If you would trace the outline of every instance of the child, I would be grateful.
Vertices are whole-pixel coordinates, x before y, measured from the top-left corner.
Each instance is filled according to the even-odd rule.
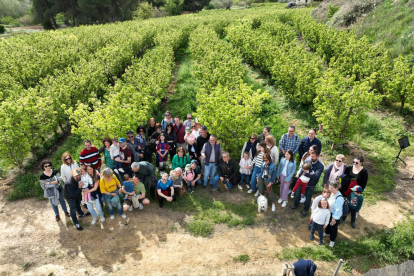
[[[327,227],[328,224],[330,219],[331,213],[329,210],[329,206],[328,202],[326,198],[322,198],[319,202],[318,204],[318,208],[313,212],[312,213],[310,220],[314,227],[311,229],[311,233],[309,237],[310,240],[313,240],[314,236],[315,228],[317,228],[319,236],[319,245],[323,245],[323,229]]]
[[[241,185],[244,178],[245,178],[246,188],[249,189],[250,187],[249,183],[251,172],[252,174],[251,165],[251,161],[249,152],[244,152],[243,157],[240,161],[239,165],[240,167],[241,180],[240,181],[238,185],[239,189],[241,190],[243,189]]]
[[[124,180],[123,184],[125,192],[129,193],[133,193],[132,195],[128,195],[131,196],[135,195],[134,188],[133,184],[128,180],[130,180],[130,176],[127,174],[126,174],[123,176]],[[129,211],[133,211],[133,206],[131,205],[129,209]],[[124,202],[127,198],[127,194],[124,199]]]
[[[304,195],[307,185],[310,179],[310,178],[304,175],[305,174],[310,170],[311,166],[311,164],[307,162],[303,164],[301,169],[299,170],[299,174],[301,175],[297,181],[293,189],[292,188],[291,198],[294,198],[294,194],[300,187],[301,189],[301,198],[300,202],[302,203],[305,202],[306,198]]]
[[[319,202],[323,199],[326,198],[324,199],[328,200],[328,207],[331,213],[332,213],[332,208],[333,204],[329,204],[330,192],[328,188],[323,188],[322,193],[322,194],[316,197],[313,201],[311,208],[311,212],[314,212],[318,207]],[[314,226],[313,225],[311,222],[308,226],[308,230],[312,230],[310,229]]]
[[[354,192],[349,196],[348,197],[348,207],[351,214],[351,224],[352,228],[356,228],[355,222],[358,214],[362,206],[363,202],[363,196],[361,195],[362,189],[363,188],[357,185],[350,189]],[[343,216],[343,220],[345,220],[347,216]]]
[[[122,167],[122,159],[120,155],[120,149],[117,137],[112,139],[112,144],[110,147],[110,155],[112,160],[116,160],[114,159],[119,158],[121,159],[121,162],[119,162],[115,161],[115,166],[114,170],[117,174],[118,172],[118,170],[123,173],[124,171]]]
[[[192,190],[191,183],[194,179],[195,175],[194,171],[191,166],[191,164],[187,164],[185,167],[185,170],[183,174],[183,178],[187,184],[187,188],[190,193]]]
[[[83,204],[94,203],[94,201],[91,196],[90,192],[83,191],[89,188],[89,186],[93,186],[93,181],[92,179],[84,167],[82,167],[80,168],[81,172],[81,182],[83,182],[82,190],[83,196],[83,200],[81,203]]]
[[[158,138],[158,143],[156,147],[156,151],[159,169],[161,173],[164,172],[166,165],[167,157],[169,149],[169,145],[165,140],[165,134],[163,133],[161,133]]]

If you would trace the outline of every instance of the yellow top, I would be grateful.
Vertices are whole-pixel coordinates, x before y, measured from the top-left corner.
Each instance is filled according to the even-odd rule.
[[[102,194],[104,194],[106,192],[112,192],[116,190],[117,189],[117,185],[121,184],[115,175],[113,175],[110,182],[106,181],[102,175],[102,178],[100,180],[100,189]]]

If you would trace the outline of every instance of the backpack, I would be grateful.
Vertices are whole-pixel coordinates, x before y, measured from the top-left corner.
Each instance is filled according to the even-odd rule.
[[[349,213],[349,208],[348,203],[349,203],[347,198],[342,195],[338,196],[339,197],[343,197],[344,199],[343,207],[342,208],[343,212],[342,217],[346,217]]]

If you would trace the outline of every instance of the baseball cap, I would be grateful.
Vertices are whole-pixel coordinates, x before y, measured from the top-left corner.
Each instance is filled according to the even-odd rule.
[[[191,164],[195,164],[198,165],[198,164],[197,160],[193,160],[192,159]]]
[[[185,170],[191,170],[191,166],[192,165],[188,164],[185,166]]]
[[[76,176],[81,175],[81,173],[80,169],[73,169],[71,173],[73,175],[71,176]]]
[[[363,188],[362,190],[362,187],[361,187],[357,185],[358,186],[354,186],[354,187],[350,189],[353,191],[358,192],[362,192]]]
[[[205,131],[207,131],[207,127],[204,125],[202,125],[201,129]]]
[[[122,143],[126,142],[126,139],[125,138],[121,138],[120,137],[119,142]]]
[[[186,133],[190,133],[191,132],[191,128],[190,127],[186,127],[185,130]]]

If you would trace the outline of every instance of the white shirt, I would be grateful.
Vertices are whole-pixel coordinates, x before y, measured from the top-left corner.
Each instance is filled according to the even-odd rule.
[[[283,169],[281,174],[285,176],[287,176],[287,169],[288,163],[291,161],[287,161],[286,160],[285,165]]]
[[[61,168],[61,172],[60,173],[61,177],[65,184],[69,182],[71,178],[71,173],[73,169],[79,168],[79,167],[75,160],[74,163],[69,165],[65,164],[62,164]]]
[[[115,158],[115,157],[120,155],[120,148],[118,143],[118,146],[115,146],[113,143],[110,147],[110,154],[111,158]]]
[[[312,212],[311,218],[312,218],[314,222],[320,225],[328,225],[329,223],[331,212],[330,213],[329,209],[323,209],[318,207],[314,212]]]

